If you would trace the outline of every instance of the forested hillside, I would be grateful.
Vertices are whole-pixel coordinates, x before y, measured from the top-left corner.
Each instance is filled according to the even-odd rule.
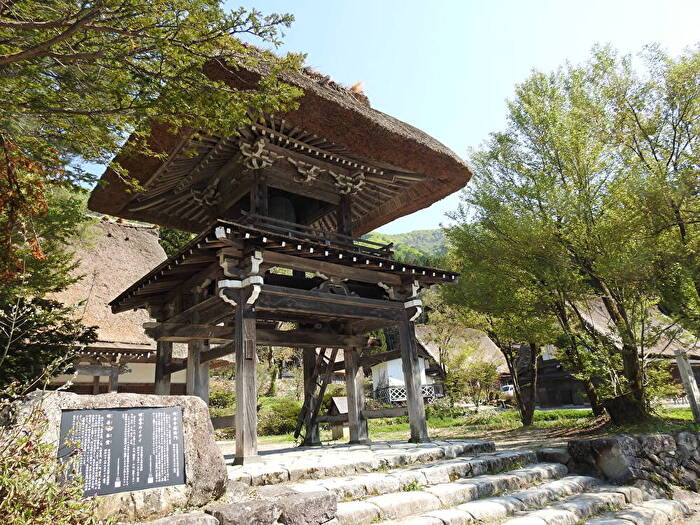
[[[418,230],[405,233],[391,235],[374,232],[367,234],[364,238],[377,242],[386,243],[394,243],[394,248],[395,256],[397,260],[419,264],[427,264],[431,258],[442,255],[446,251],[444,235],[442,229],[435,229],[431,230]]]

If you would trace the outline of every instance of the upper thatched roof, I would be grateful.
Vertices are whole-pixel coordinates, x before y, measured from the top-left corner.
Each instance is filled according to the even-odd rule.
[[[659,311],[655,306],[649,310],[649,319],[646,331],[654,340],[650,347],[643,350],[646,356],[658,358],[675,358],[675,351],[685,351],[691,358],[700,358],[700,341],[698,337],[685,330]],[[611,339],[615,345],[621,346],[619,336],[601,298],[592,298],[578,306],[585,320],[598,332]]]
[[[281,79],[304,90],[297,110],[274,116],[290,128],[299,129],[349,153],[350,158],[385,169],[426,176],[424,180],[403,186],[396,192],[353,220],[353,234],[361,235],[397,218],[424,208],[463,187],[471,177],[471,172],[466,163],[447,147],[421,130],[370,107],[366,97],[336,84],[326,77],[308,70],[298,72],[284,72]],[[89,202],[90,209],[103,213],[152,222],[190,231],[201,231],[201,224],[192,219],[183,219],[177,216],[177,211],[169,213],[168,217],[149,216],[149,210],[136,206],[127,206],[135,197],[114,171],[109,169],[103,174],[102,183],[94,190]],[[126,155],[117,155],[116,161],[144,186],[155,178],[166,161],[138,154]],[[262,72],[253,68],[241,68],[234,72],[215,62],[206,67],[206,73],[213,79],[224,81],[233,87],[243,89],[255,88]],[[150,148],[167,158],[177,154],[187,134],[175,135],[162,127],[154,126],[149,141]]]
[[[53,297],[67,305],[74,305],[84,302],[77,310],[77,314],[82,316],[84,324],[97,327],[98,341],[92,347],[131,350],[155,350],[155,343],[144,334],[142,324],[151,320],[147,312],[142,310],[113,314],[108,302],[140,277],[166,259],[166,255],[158,240],[158,229],[154,227],[104,221],[96,221],[89,239],[73,247],[79,265],[72,273],[84,276],[78,281]]]

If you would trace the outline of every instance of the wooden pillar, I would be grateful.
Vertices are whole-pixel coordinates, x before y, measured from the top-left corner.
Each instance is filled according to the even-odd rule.
[[[203,344],[203,340],[192,340],[187,343],[188,347],[188,353],[186,371],[186,395],[196,395],[196,387],[197,377],[201,361],[201,355]]]
[[[188,343],[188,355],[186,373],[186,391],[188,395],[196,395],[208,403],[209,395],[209,362],[202,363],[201,360],[202,353],[208,350],[208,343],[203,340],[193,340]]]
[[[100,393],[100,377],[101,376],[97,375],[93,377],[92,390],[92,394],[96,395]]]
[[[172,351],[173,343],[168,341],[157,341],[154,387],[154,393],[157,395],[170,395],[171,379],[171,374],[167,372],[167,368],[171,362],[172,358]]]
[[[359,365],[359,353],[356,347],[344,350],[344,354],[346,381],[346,387],[348,410],[348,419],[350,439],[350,443],[366,443],[369,441],[367,420],[361,416],[364,408],[365,400],[362,369]]]
[[[700,422],[700,391],[686,352],[682,350],[676,350],[675,352],[676,360],[680,376],[683,383],[690,407],[696,422]]]
[[[424,401],[421,391],[421,377],[415,335],[414,324],[409,320],[408,311],[404,311],[403,318],[399,325],[400,348],[405,385],[407,394],[411,442],[425,442],[429,440],[425,415]]]
[[[315,389],[315,385],[313,385],[313,374],[317,357],[315,349],[311,347],[303,347],[303,358],[302,360],[304,384],[304,405],[309,406],[309,401],[310,393]],[[310,445],[317,445],[321,444],[320,437],[319,428],[317,424],[313,424],[308,430],[307,428],[308,434],[305,438],[305,444]]]
[[[117,364],[113,364],[110,371],[109,378],[109,383],[108,392],[112,393],[113,392],[118,392],[118,385],[119,369]]]
[[[243,293],[236,294],[235,319],[236,396],[235,431],[236,435],[235,442],[236,446],[234,464],[243,464],[257,459],[257,401],[256,368],[257,359],[256,350],[256,317],[254,307],[245,303],[250,290]]]
[[[351,210],[352,198],[348,193],[340,196],[339,203],[337,207],[337,232],[344,235],[352,236],[352,214]]]

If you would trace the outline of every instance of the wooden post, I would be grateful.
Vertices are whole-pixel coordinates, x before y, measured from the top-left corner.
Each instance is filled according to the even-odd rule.
[[[362,369],[359,365],[359,354],[357,348],[354,347],[344,350],[344,354],[346,381],[346,387],[348,410],[348,419],[350,438],[350,443],[366,443],[369,441],[367,420],[361,415],[365,404]],[[342,424],[341,426],[341,437],[342,435]]]
[[[118,392],[118,383],[119,369],[117,364],[113,364],[109,376],[109,385],[108,390],[110,393],[114,392],[114,393]]]
[[[400,348],[405,385],[407,395],[411,438],[410,442],[429,442],[425,413],[424,403],[421,388],[421,380],[418,354],[415,339],[414,323],[409,320],[408,312],[404,311],[403,319],[399,325]]]
[[[345,194],[341,195],[339,203],[337,207],[337,232],[344,235],[352,236],[352,210],[351,212],[352,196]]]
[[[201,362],[201,355],[203,344],[203,340],[192,340],[187,343],[188,347],[188,352],[186,372],[186,395],[196,395],[196,391],[197,375],[198,375]]]
[[[250,291],[236,294],[235,319],[236,397],[235,431],[236,435],[235,442],[236,447],[234,464],[242,464],[257,460],[257,402],[256,369],[257,358],[256,351],[256,317],[254,308],[245,302]]]
[[[303,357],[302,361],[304,382],[304,404],[308,405],[309,392],[313,391],[316,385],[310,384],[314,381],[312,377],[314,371],[317,355],[315,349],[311,347],[303,347]],[[316,422],[308,431],[308,435],[304,438],[307,445],[317,445],[321,444],[318,424]]]
[[[172,359],[172,351],[173,343],[168,341],[157,341],[155,373],[155,380],[154,393],[157,395],[170,395],[171,379],[171,374],[166,372],[167,367],[170,363]]]
[[[700,422],[700,391],[691,366],[686,353],[684,350],[676,350],[675,353],[679,373],[685,389],[692,413],[696,422]]]
[[[210,366],[209,362],[199,363],[195,379],[195,395],[203,399],[205,403],[209,404],[209,374]],[[202,350],[205,353],[209,348],[208,342],[204,342]]]
[[[92,395],[96,395],[100,393],[100,376],[96,375],[97,376],[93,376],[92,391]]]

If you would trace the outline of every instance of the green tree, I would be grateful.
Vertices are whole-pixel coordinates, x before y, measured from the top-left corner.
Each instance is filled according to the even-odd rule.
[[[662,279],[664,244],[648,215],[647,225],[641,219],[638,192],[657,178],[636,168],[626,152],[635,141],[628,130],[629,120],[621,94],[621,84],[647,90],[631,76],[627,60],[620,61],[610,49],[596,49],[591,60],[580,66],[568,65],[549,75],[535,73],[518,87],[509,107],[507,130],[494,134],[472,158],[478,184],[470,186],[463,198],[465,206],[453,216],[462,224],[448,233],[455,246],[453,258],[466,266],[464,302],[486,316],[495,314],[508,323],[514,319],[502,314],[517,312],[516,320],[523,320],[523,314],[556,319],[559,329],[552,333],[595,403],[598,393],[611,417],[617,423],[637,421],[649,416],[651,398],[664,381],[645,352],[657,342],[663,330],[651,330],[654,305],[668,280]],[[668,90],[670,84],[664,80],[673,68],[660,66],[658,55],[647,75]],[[602,331],[585,312],[598,303],[607,328]],[[691,276],[692,264],[678,256],[675,260]],[[667,293],[678,299],[678,288],[666,287]],[[593,363],[586,353],[606,357]],[[490,287],[480,293],[470,282]],[[497,297],[479,301],[484,292]],[[514,341],[528,342],[525,333]],[[700,78],[684,69],[686,76]],[[650,118],[655,109],[646,109]]]
[[[460,401],[465,400],[473,404],[477,413],[480,406],[486,403],[490,394],[495,391],[495,384],[498,378],[497,366],[493,363],[478,359],[478,349],[470,345],[465,345],[448,356],[445,365],[447,372],[445,378],[445,384],[453,401]]]
[[[55,301],[39,298],[27,298],[2,293],[0,297],[0,384],[3,388],[13,382],[29,384],[36,378],[52,363],[61,362],[63,366],[54,370],[59,373],[69,367],[77,346],[89,344],[97,339],[94,327],[85,327],[76,319],[74,311]]]
[[[128,147],[149,151],[145,138],[154,122],[173,130],[188,129],[231,136],[258,112],[274,112],[288,108],[300,91],[277,80],[277,72],[300,66],[301,56],[291,55],[278,59],[271,54],[241,43],[236,36],[251,35],[264,42],[279,43],[279,30],[290,24],[292,16],[272,14],[265,16],[255,10],[225,11],[220,0],[103,0],[76,2],[72,0],[20,0],[0,3],[0,188],[0,232],[2,273],[13,274],[19,247],[30,245],[37,256],[41,256],[40,238],[35,234],[32,221],[46,210],[45,194],[50,186],[64,182],[90,182],[92,178],[76,160],[108,163],[130,133]],[[235,75],[238,64],[261,65],[267,73],[254,90],[237,90],[207,74],[207,67],[214,63]],[[129,174],[112,165],[127,180]]]
[[[167,228],[160,228],[159,233],[159,242],[168,257],[173,255],[194,238],[194,234],[188,232],[184,232]]]

